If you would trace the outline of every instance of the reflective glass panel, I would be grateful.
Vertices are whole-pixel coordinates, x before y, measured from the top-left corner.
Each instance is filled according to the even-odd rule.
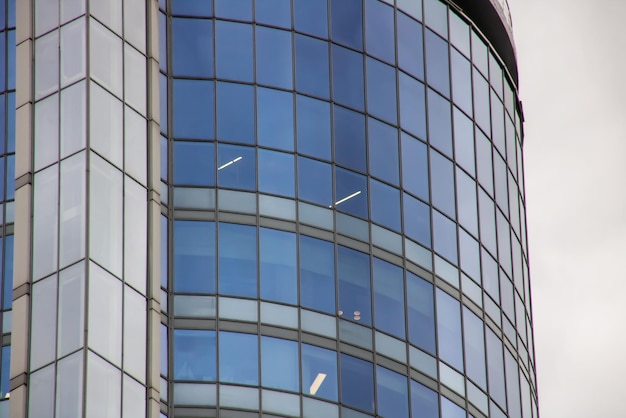
[[[173,68],[173,75],[178,76],[201,77],[213,77],[213,24],[212,20],[202,19],[173,18],[171,29],[172,36]],[[179,0],[176,2],[179,8],[183,8],[184,11],[195,11],[193,10],[184,10],[183,4],[190,4],[189,0],[184,0],[184,3]]]
[[[291,28],[291,0],[263,0],[255,2],[255,14],[257,23],[261,23],[288,28]]]
[[[178,220],[174,222],[174,246],[173,250],[174,272],[174,292],[215,293],[215,224],[211,222],[189,221]]]
[[[362,29],[362,0],[331,0],[331,5],[332,39],[336,42],[344,44],[358,50],[363,50]]]
[[[366,361],[341,353],[341,399],[344,404],[372,413],[374,412],[374,386],[373,365]]]
[[[292,233],[266,228],[260,228],[260,295],[262,299],[291,304],[296,304],[298,291],[297,287],[296,246],[296,236]]]
[[[258,149],[258,168],[259,174],[258,178],[259,186],[259,192],[263,192],[290,197],[294,197],[295,188],[294,169],[294,155],[286,153],[272,151],[263,149]]]
[[[339,246],[337,263],[338,267],[339,295],[339,316],[343,318],[367,325],[371,324],[371,297],[369,255],[345,247]]]
[[[329,350],[306,344],[302,344],[302,393],[326,399],[333,401],[337,401],[337,393],[338,389],[337,376],[337,354],[334,350]]]
[[[300,247],[299,251],[300,257],[300,302],[303,307],[314,309],[333,314],[335,314],[335,290],[334,269],[335,265],[334,256],[334,245],[329,242],[302,235],[300,235]]]
[[[413,417],[428,418],[439,418],[439,411],[438,396],[436,392],[412,380],[411,381],[411,412]]]
[[[324,38],[328,38],[328,0],[294,0],[294,24],[297,31],[310,34]]]
[[[213,143],[190,142],[174,141],[173,147],[174,161],[174,183],[178,185],[211,186],[215,184],[214,162],[215,156],[215,147]]]
[[[309,94],[323,98],[329,98],[329,46],[328,42],[320,40],[310,37],[296,34],[295,39],[296,69],[296,87],[299,92]]]
[[[218,243],[219,289],[220,294],[250,297],[257,297],[257,239],[256,228],[252,226],[224,223],[220,223],[218,229],[219,245]]]
[[[422,139],[426,139],[425,93],[424,84],[403,73],[400,73],[399,85],[400,105],[400,124],[403,129]]]
[[[251,25],[239,23],[223,21],[218,20],[215,25],[216,29],[216,72],[218,77],[234,80],[252,82],[254,77],[253,56],[253,34]],[[229,7],[234,12],[243,10],[239,4],[246,1],[251,3],[251,0],[216,0],[216,15],[220,15],[220,8]]]
[[[398,130],[373,118],[368,118],[368,137],[370,174],[395,185],[399,185],[399,167],[398,144]]]
[[[258,145],[290,151],[294,151],[294,128],[293,93],[265,88],[257,88],[257,141]]]
[[[302,157],[298,157],[298,199],[313,202],[325,206],[330,206],[332,203],[332,169],[330,164]]]
[[[310,98],[302,95],[297,95],[296,99],[297,113],[297,152],[326,160],[331,160],[331,140],[330,117],[330,106],[327,102]]]
[[[398,49],[398,66],[405,71],[415,77],[420,79],[424,78],[423,34],[422,25],[409,17],[402,13],[397,13]]]
[[[220,82],[217,86],[217,134],[219,140],[249,144],[254,144],[255,138],[254,134],[255,130],[254,123],[254,87],[246,85]]]
[[[215,331],[199,330],[192,330],[174,329],[173,351],[174,371],[174,379],[179,380],[208,381],[214,381],[216,378],[216,348]]]
[[[368,53],[392,64],[395,63],[394,33],[394,12],[393,7],[390,7],[377,0],[367,0],[365,4],[366,8],[366,44]]]
[[[261,356],[262,386],[272,388],[295,392],[299,392],[299,367],[298,344],[296,341],[291,341],[263,336],[261,338]]]
[[[366,171],[366,148],[365,119],[363,115],[339,106],[334,106],[334,141],[335,161],[340,164],[350,168],[364,172]]]
[[[403,270],[399,267],[374,257],[373,262],[374,294],[375,322],[376,328],[396,336],[403,339],[405,335],[404,283],[403,276]]]
[[[378,415],[382,417],[409,418],[408,386],[406,376],[393,372],[380,366],[376,366],[377,384],[377,399]]]
[[[262,84],[290,89],[292,88],[292,36],[291,32],[277,30],[257,26],[256,31],[256,60],[257,83]],[[280,17],[271,13],[271,9],[278,7],[277,5],[273,6],[268,3],[279,1],[284,3],[285,0],[265,0],[256,4],[256,11],[257,15],[265,10],[270,12],[269,17],[279,18]],[[289,11],[289,0],[287,0],[287,11]],[[288,26],[290,26],[290,14],[289,17],[289,22]]]
[[[362,111],[364,108],[364,98],[363,55],[345,48],[335,45],[332,46],[333,74],[333,97],[335,101],[342,104]],[[337,3],[347,2],[351,2],[354,0],[333,0]]]
[[[367,178],[351,171],[335,167],[335,201],[333,207],[341,211],[364,218],[368,218],[368,203]]]
[[[218,148],[217,164],[218,180],[219,186],[223,188],[232,188],[252,191],[256,189],[256,150],[252,147],[223,144],[219,143]]]
[[[180,138],[214,139],[214,85],[212,81],[189,80],[174,80],[173,90],[173,110],[174,136]]]
[[[458,301],[437,288],[437,326],[438,336],[439,356],[445,361],[449,363],[459,370],[463,371],[463,354],[460,309],[460,305]]]
[[[247,385],[258,385],[258,339],[257,335],[249,334],[243,334],[223,331],[219,333],[219,381],[225,383],[235,383]]]
[[[397,112],[396,85],[396,72],[394,67],[389,66],[371,58],[367,58],[367,95],[368,113],[378,117],[396,126],[398,117]]]
[[[371,220],[382,225],[400,232],[401,228],[400,201],[400,191],[395,188],[378,181],[371,179],[370,182],[371,209]]]

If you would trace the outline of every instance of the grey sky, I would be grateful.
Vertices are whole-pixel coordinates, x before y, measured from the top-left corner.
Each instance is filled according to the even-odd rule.
[[[626,270],[623,265],[626,260],[626,29],[623,23],[626,12],[626,0],[509,0],[513,19],[520,71],[520,94],[525,110],[525,157],[528,222],[541,418],[626,418],[626,407],[623,402],[626,370]]]

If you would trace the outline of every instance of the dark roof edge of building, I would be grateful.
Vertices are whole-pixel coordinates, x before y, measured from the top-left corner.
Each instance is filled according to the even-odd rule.
[[[515,46],[514,47],[512,28],[510,22],[510,17],[508,9],[505,11],[500,3],[504,0],[447,0],[452,4],[473,22],[488,40],[499,55],[506,67],[512,79],[516,86],[518,85],[518,75]]]

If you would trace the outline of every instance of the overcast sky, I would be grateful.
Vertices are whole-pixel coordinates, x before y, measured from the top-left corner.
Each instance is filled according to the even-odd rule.
[[[520,94],[525,113],[525,162],[532,291],[541,418],[626,418],[624,399],[626,386],[626,181],[626,29],[624,23],[626,0],[508,0],[511,8],[520,70]]]

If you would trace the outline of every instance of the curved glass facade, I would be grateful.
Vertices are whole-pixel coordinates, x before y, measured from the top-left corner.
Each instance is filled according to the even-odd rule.
[[[514,85],[507,69],[478,29],[455,6],[436,0],[253,0],[161,0],[159,13],[161,133],[161,309],[161,395],[163,416],[257,416],[258,411],[275,416],[331,417],[538,417],[537,411],[524,208],[521,118]]]

